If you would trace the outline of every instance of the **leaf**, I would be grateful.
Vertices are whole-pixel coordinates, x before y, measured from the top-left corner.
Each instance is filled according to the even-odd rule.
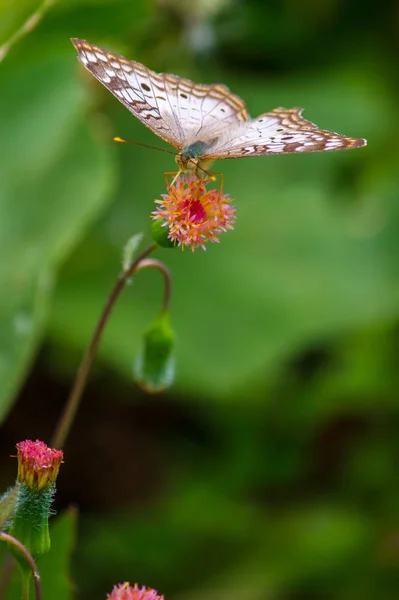
[[[84,97],[75,81],[74,57],[55,53],[52,57],[30,56],[25,65],[14,66],[8,61],[2,77],[0,95],[0,126],[7,143],[0,148],[0,235],[2,242],[0,253],[0,288],[6,291],[0,297],[0,377],[2,384],[0,391],[0,419],[4,417],[33,357],[42,335],[55,276],[59,263],[83,235],[85,230],[108,200],[113,180],[113,167],[109,152],[99,140],[94,138],[83,118]],[[23,93],[22,89],[29,89],[29,104]]]
[[[74,596],[74,592],[70,574],[71,559],[76,541],[77,513],[76,509],[70,508],[61,515],[54,519],[53,524],[50,520],[51,549],[50,552],[42,557],[38,563],[41,579],[43,594],[43,600],[71,600]]]
[[[0,532],[4,528],[14,511],[15,506],[17,502],[19,490],[19,485],[17,484],[5,492],[0,498]]]
[[[128,269],[131,265],[135,257],[135,254],[143,238],[143,234],[141,232],[130,237],[126,243],[124,247],[123,256],[122,266],[124,271]]]

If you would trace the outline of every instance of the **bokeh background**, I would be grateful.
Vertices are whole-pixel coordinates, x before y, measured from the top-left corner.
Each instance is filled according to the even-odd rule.
[[[245,99],[253,117],[277,106],[305,106],[305,117],[325,128],[368,140],[368,147],[349,152],[267,157],[222,162],[225,191],[235,198],[238,225],[205,252],[158,251],[173,273],[172,319],[176,332],[176,380],[169,392],[151,397],[136,389],[131,372],[142,334],[160,307],[162,288],[157,272],[142,272],[121,299],[108,326],[76,424],[66,446],[53,519],[56,566],[44,571],[45,598],[103,598],[116,582],[128,580],[155,587],[169,600],[237,599],[266,600],[394,600],[399,594],[399,328],[398,1],[324,0],[61,0],[48,7],[39,25],[9,49],[0,66],[0,416],[0,482],[4,489],[15,477],[14,443],[25,438],[49,440],[103,303],[120,269],[123,245],[131,235],[142,231],[149,240],[149,213],[165,188],[163,172],[175,169],[172,156],[143,148],[112,143],[113,135],[165,147],[79,65],[69,37],[79,37],[139,61],[156,70],[176,73],[204,83],[222,82]],[[40,2],[0,3],[0,44],[7,42]]]

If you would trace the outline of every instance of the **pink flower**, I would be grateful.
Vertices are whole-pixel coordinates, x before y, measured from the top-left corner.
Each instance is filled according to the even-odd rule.
[[[160,218],[163,227],[167,228],[169,232],[167,237],[178,246],[190,247],[192,251],[199,247],[206,249],[205,245],[208,241],[219,242],[218,236],[223,232],[232,229],[236,219],[235,214],[235,208],[230,205],[231,200],[228,195],[222,193],[216,189],[205,190],[211,179],[206,179],[194,174],[179,176],[177,180],[169,186],[168,194],[162,194],[162,200],[155,201],[158,205],[157,210],[153,212],[151,218],[155,220]]]
[[[61,462],[63,458],[63,451],[50,448],[44,443],[38,440],[35,441],[27,440],[17,444],[18,472],[18,481],[25,484],[32,489],[40,490],[49,484],[53,484],[56,480]]]
[[[164,600],[164,596],[158,595],[157,591],[151,588],[147,588],[144,586],[140,588],[137,584],[131,587],[128,581],[123,583],[115,586],[110,594],[107,594],[107,600]]]

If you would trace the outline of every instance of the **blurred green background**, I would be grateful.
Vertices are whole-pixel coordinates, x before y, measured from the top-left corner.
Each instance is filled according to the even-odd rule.
[[[66,508],[73,503],[79,510],[70,579],[75,583],[63,595],[47,592],[47,598],[103,598],[116,582],[128,580],[155,587],[169,600],[237,599],[266,600],[392,600],[399,596],[399,352],[398,7],[398,1],[324,0],[60,0],[49,7],[38,26],[11,47],[0,65],[0,381],[0,482],[4,489],[15,478],[15,443],[26,438],[49,440],[103,303],[120,269],[122,249],[130,235],[142,231],[149,240],[149,214],[165,188],[163,173],[174,169],[173,157],[143,148],[113,144],[113,136],[164,146],[79,65],[69,37],[80,37],[161,71],[173,72],[204,83],[223,82],[244,99],[253,117],[277,106],[305,106],[304,116],[326,129],[369,140],[367,148],[346,152],[255,158],[222,164],[225,191],[235,198],[238,225],[205,252],[157,251],[173,273],[172,319],[177,333],[175,385],[164,395],[147,396],[135,387],[131,372],[142,334],[160,307],[162,288],[157,272],[141,272],[121,299],[110,322],[76,424],[66,446],[53,523],[62,532]],[[15,4],[0,2],[0,44],[6,43],[40,3],[26,1]]]

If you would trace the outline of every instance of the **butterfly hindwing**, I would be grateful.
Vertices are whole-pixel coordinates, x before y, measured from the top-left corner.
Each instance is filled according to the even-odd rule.
[[[367,143],[364,139],[346,137],[330,131],[320,129],[313,123],[300,117],[303,109],[299,108],[286,109],[278,108],[270,112],[261,115],[256,119],[250,120],[234,129],[230,129],[226,134],[214,142],[213,146],[209,149],[207,157],[212,159],[237,158],[270,154],[340,150],[363,146]]]

